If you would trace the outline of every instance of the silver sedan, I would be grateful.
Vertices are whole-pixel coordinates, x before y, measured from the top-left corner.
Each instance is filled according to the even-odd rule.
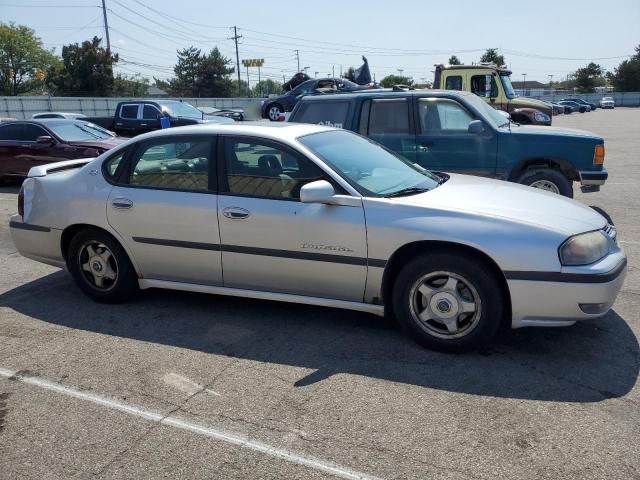
[[[138,289],[163,288],[301,303],[394,315],[410,336],[431,349],[466,350],[489,340],[504,321],[514,328],[529,326],[568,326],[578,320],[599,318],[609,311],[620,289],[626,272],[626,256],[617,241],[615,228],[594,210],[575,201],[530,187],[469,176],[430,173],[357,134],[326,127],[288,123],[264,125],[207,125],[169,129],[140,136],[94,159],[76,160],[33,168],[19,195],[19,213],[9,221],[13,240],[23,256],[68,270],[82,291],[98,302],[123,302]]]

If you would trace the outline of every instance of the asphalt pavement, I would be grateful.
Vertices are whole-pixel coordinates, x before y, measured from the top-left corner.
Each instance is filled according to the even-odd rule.
[[[502,333],[491,345],[474,354],[453,355],[427,351],[409,341],[392,322],[366,314],[315,307],[165,291],[145,291],[125,305],[96,305],[80,293],[67,273],[20,257],[7,231],[9,215],[16,211],[17,187],[0,187],[0,479],[134,478],[241,479],[325,478],[442,479],[640,479],[640,390],[637,384],[640,361],[640,124],[640,109],[622,108],[556,117],[553,125],[591,130],[604,136],[609,180],[600,193],[576,194],[578,200],[601,207],[613,217],[629,259],[628,279],[613,309],[605,318],[561,329],[527,329]]]

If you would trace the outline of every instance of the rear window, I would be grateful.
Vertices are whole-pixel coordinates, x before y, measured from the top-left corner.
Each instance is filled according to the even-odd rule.
[[[458,90],[458,91],[462,90],[462,77],[460,76],[448,76],[446,79],[445,85],[445,89],[450,90]]]
[[[345,101],[318,101],[314,102],[302,102],[296,114],[290,121],[305,123],[316,124],[339,128],[343,128],[346,122],[349,109],[349,102]]]

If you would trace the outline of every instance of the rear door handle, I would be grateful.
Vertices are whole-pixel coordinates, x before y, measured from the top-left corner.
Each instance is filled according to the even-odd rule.
[[[112,204],[113,208],[118,209],[128,209],[132,208],[133,204],[133,202],[129,199],[122,197],[117,197],[112,200]]]
[[[236,207],[228,207],[223,210],[223,214],[226,218],[233,219],[244,219],[250,216],[250,212],[244,208]]]

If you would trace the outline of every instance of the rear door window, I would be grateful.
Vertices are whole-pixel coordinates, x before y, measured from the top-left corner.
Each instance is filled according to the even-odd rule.
[[[130,104],[126,105],[122,105],[120,113],[121,118],[126,119],[137,119],[138,114],[139,106],[138,104]]]
[[[22,129],[21,125],[11,124],[9,125],[0,126],[0,141],[19,141],[20,134]]]
[[[372,100],[369,108],[368,135],[385,134],[410,134],[409,119],[409,101],[405,98],[401,99],[378,99]]]
[[[349,102],[345,101],[319,101],[315,102],[302,102],[293,120],[291,121],[306,123],[323,125],[338,128],[343,128],[346,122],[349,109]]]
[[[460,76],[449,76],[446,78],[445,85],[445,89],[450,90],[456,90],[461,91],[462,89],[462,77]]]

